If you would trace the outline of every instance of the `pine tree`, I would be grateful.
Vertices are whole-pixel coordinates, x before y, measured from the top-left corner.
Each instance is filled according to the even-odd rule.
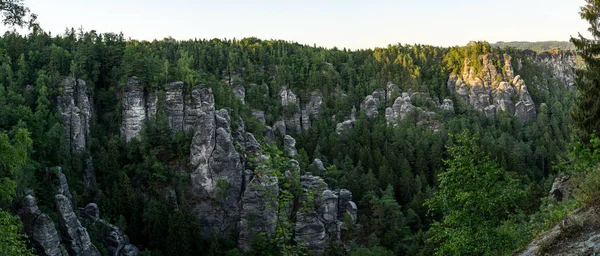
[[[584,61],[586,65],[586,69],[580,69],[576,71],[577,76],[575,84],[579,91],[577,102],[573,115],[577,127],[588,134],[596,132],[600,129],[600,60],[598,57],[600,54],[600,44],[598,40],[600,37],[600,0],[586,0],[587,4],[581,7],[580,16],[590,24],[588,31],[592,34],[592,38],[587,38],[580,34],[576,38],[572,36],[571,41],[575,46],[579,55]]]

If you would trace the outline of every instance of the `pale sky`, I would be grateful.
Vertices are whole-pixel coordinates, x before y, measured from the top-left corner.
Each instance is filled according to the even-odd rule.
[[[354,49],[380,47],[397,43],[410,44],[417,43],[443,46],[464,45],[470,41],[485,40],[492,43],[498,41],[539,41],[554,40],[565,41],[579,32],[585,32],[588,26],[578,15],[579,6],[586,4],[584,0],[372,0],[209,0],[167,0],[25,0],[25,4],[38,16],[42,28],[55,34],[63,33],[67,27],[93,29],[99,32],[123,32],[126,38],[144,40],[161,39],[169,36],[176,39],[211,38],[232,38],[257,37],[263,39],[279,39],[298,42],[303,44]],[[7,28],[0,26],[0,32],[4,32]]]

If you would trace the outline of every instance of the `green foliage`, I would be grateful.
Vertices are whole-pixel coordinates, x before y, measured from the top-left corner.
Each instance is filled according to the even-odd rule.
[[[481,254],[492,255],[510,251],[516,242],[504,230],[518,211],[515,201],[524,195],[518,180],[514,179],[511,175],[501,168],[486,154],[476,146],[477,136],[473,137],[466,131],[456,137],[458,145],[448,148],[450,159],[445,162],[448,168],[444,173],[439,174],[439,186],[433,197],[425,202],[432,211],[441,212],[442,220],[434,223],[428,232],[430,236],[429,242],[441,244],[436,250],[436,254],[443,255],[451,254],[456,255]]]
[[[575,46],[579,56],[581,56],[585,64],[586,68],[577,70],[575,84],[579,92],[577,98],[577,102],[573,117],[577,127],[587,134],[595,133],[600,131],[600,105],[598,102],[600,99],[600,91],[597,86],[600,81],[600,60],[596,59],[600,51],[600,45],[596,39],[600,34],[600,29],[597,22],[600,17],[600,4],[594,0],[586,0],[586,5],[581,8],[580,14],[581,18],[589,23],[590,27],[588,30],[594,38],[590,39],[586,38],[580,34],[578,37],[572,37],[571,41]]]
[[[31,256],[35,255],[32,250],[27,248],[25,241],[26,236],[19,233],[22,225],[18,217],[12,215],[8,212],[0,210],[0,251],[5,255],[18,255]]]

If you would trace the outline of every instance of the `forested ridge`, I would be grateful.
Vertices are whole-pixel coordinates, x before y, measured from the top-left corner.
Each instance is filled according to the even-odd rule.
[[[597,128],[579,102],[595,102],[596,98],[581,96],[584,72],[579,58],[584,41],[574,41],[578,51],[531,52],[508,47],[496,48],[484,41],[448,48],[425,45],[398,45],[364,50],[330,49],[277,40],[252,38],[136,41],[122,34],[70,29],[53,36],[36,23],[26,35],[10,30],[0,37],[0,218],[0,249],[4,254],[77,255],[87,250],[100,254],[138,255],[308,255],[316,252],[327,255],[505,255],[522,248],[577,207],[596,204],[598,183],[592,174],[596,172],[598,139],[592,134]],[[549,193],[565,173],[582,186],[566,195]],[[41,240],[31,233],[44,215],[45,232],[68,233],[56,241]],[[68,229],[80,222],[92,244],[80,243]],[[107,236],[112,230],[127,241],[115,246]],[[585,64],[594,63],[589,52],[582,51]],[[70,205],[78,217],[64,219]],[[328,238],[314,238],[314,225]],[[249,206],[262,208],[261,213],[248,212]],[[213,181],[200,179],[208,171]],[[89,212],[95,209],[102,221]]]

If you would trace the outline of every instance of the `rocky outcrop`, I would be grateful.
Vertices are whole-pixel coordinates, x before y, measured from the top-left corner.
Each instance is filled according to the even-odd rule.
[[[514,71],[512,67],[510,56],[504,54],[504,75],[498,73],[496,68],[493,64],[491,55],[481,55],[479,59],[482,67],[480,71],[476,72],[475,68],[471,65],[471,60],[465,59],[464,67],[460,78],[455,74],[451,74],[446,87],[453,93],[455,93],[472,107],[488,116],[495,116],[497,111],[504,111],[519,118],[523,122],[535,118],[536,114],[535,104],[531,98],[524,80],[519,76],[514,76]]]
[[[572,189],[569,183],[570,177],[564,174],[560,174],[554,181],[552,185],[552,187],[549,193],[549,197],[554,199],[558,201],[562,201],[568,199],[572,193]]]
[[[123,111],[122,112],[121,137],[128,141],[138,136],[146,122],[149,118],[156,114],[159,100],[164,100],[165,112],[167,116],[169,124],[173,132],[186,131],[192,130],[200,119],[200,112],[205,112],[214,107],[214,100],[211,88],[205,88],[201,85],[192,86],[188,92],[182,82],[175,82],[164,85],[165,95],[164,99],[160,99],[155,92],[151,92],[145,93],[142,86],[136,77],[131,77],[127,82],[122,100]]]
[[[298,152],[297,151],[295,147],[296,141],[294,138],[288,135],[286,135],[283,140],[284,147],[284,151],[288,157],[293,158],[297,155]]]
[[[394,102],[392,107],[386,109],[386,120],[389,125],[396,125],[406,117],[408,113],[414,109],[421,109],[415,107],[412,103],[411,98],[407,93],[403,93],[402,96],[398,97]]]
[[[87,230],[83,227],[75,214],[71,203],[68,198],[63,195],[59,194],[56,197],[56,207],[58,211],[59,226],[62,234],[64,244],[65,244],[70,255],[93,256],[100,255],[96,247],[92,244]]]
[[[165,106],[169,124],[173,132],[181,131],[183,130],[184,114],[185,107],[184,100],[184,86],[183,82],[174,82],[166,85],[165,86],[166,103]]]
[[[318,119],[321,112],[321,110],[323,103],[323,97],[321,92],[317,91],[314,91],[310,93],[309,101],[306,105],[305,108],[308,113],[310,118],[315,120]]]
[[[214,111],[214,107],[215,103],[211,88],[205,88],[200,85],[192,87],[190,95],[186,97],[186,101],[184,107],[185,112],[184,118],[183,131],[187,132],[194,129],[198,123],[202,120],[202,113],[206,113]]]
[[[121,133],[121,137],[128,141],[138,136],[141,131],[147,117],[146,104],[146,99],[143,88],[139,81],[136,77],[130,77],[125,87],[125,91],[122,100],[122,119],[120,131]]]
[[[369,118],[371,118],[378,115],[378,110],[380,102],[379,97],[371,95],[368,95],[362,103],[361,102],[360,109],[365,112],[366,116]]]
[[[24,205],[19,214],[20,217],[24,225],[25,232],[31,240],[33,246],[39,255],[50,256],[66,256],[67,254],[60,244],[60,237],[52,220],[48,215],[41,212],[38,207],[35,198],[29,195],[24,198]]]
[[[69,150],[73,153],[81,152],[86,149],[87,140],[90,130],[90,123],[92,116],[92,101],[86,85],[85,81],[71,77],[67,77],[62,80],[59,86],[62,90],[62,93],[57,97],[58,109],[62,116],[65,136]]]
[[[98,206],[94,203],[90,203],[82,209],[80,214],[84,223],[88,225],[95,225],[100,226],[99,231],[104,233],[100,234],[103,239],[103,243],[108,252],[108,255],[113,256],[134,256],[139,254],[139,249],[135,246],[129,243],[129,240],[127,236],[121,232],[119,228],[107,222],[99,217],[99,211]]]
[[[279,99],[283,108],[284,108],[283,115],[286,129],[286,133],[298,134],[302,131],[302,127],[301,112],[299,105],[299,100],[297,96],[292,91],[292,90],[284,87],[280,90],[279,95]]]
[[[336,128],[336,132],[339,136],[340,135],[345,131],[350,129],[353,127],[356,120],[356,109],[357,108],[353,107],[350,115],[350,119],[344,121],[340,123],[337,123]]]
[[[525,248],[518,251],[513,254],[519,256],[554,255],[600,255],[600,209],[594,207],[590,207],[586,209],[579,209],[569,214],[558,224],[548,231],[542,234]]]
[[[444,99],[440,107],[440,111],[441,110],[444,112],[453,113],[455,112],[454,105],[453,101],[449,99]]]
[[[356,205],[351,201],[352,195],[346,190],[333,191],[328,189],[328,185],[319,176],[313,176],[310,172],[300,177],[300,182],[304,192],[300,199],[300,208],[297,214],[297,220],[295,228],[295,239],[298,243],[307,247],[312,254],[320,254],[323,252],[330,241],[339,242],[340,238],[340,233],[344,214],[349,211],[355,221],[356,219]]]
[[[255,175],[253,179],[249,182],[243,194],[241,202],[242,206],[239,227],[240,231],[238,241],[238,247],[243,251],[248,251],[250,248],[250,243],[258,234],[263,233],[267,236],[274,234],[277,221],[277,210],[279,191],[278,181],[277,177],[265,174],[263,175]]]
[[[218,235],[226,235],[235,230],[240,215],[239,206],[240,195],[243,189],[243,166],[240,156],[235,148],[230,126],[230,118],[227,110],[222,109],[218,111],[210,110],[201,113],[199,121],[196,126],[191,146],[190,157],[192,168],[190,175],[191,184],[186,198],[194,203],[194,210],[203,227],[202,234],[208,238],[213,231]]]
[[[527,55],[532,58],[535,63],[544,65],[550,69],[554,77],[560,79],[564,85],[569,86],[573,86],[575,81],[575,70],[577,66],[577,57],[575,51],[549,51],[538,53],[529,50]]]

